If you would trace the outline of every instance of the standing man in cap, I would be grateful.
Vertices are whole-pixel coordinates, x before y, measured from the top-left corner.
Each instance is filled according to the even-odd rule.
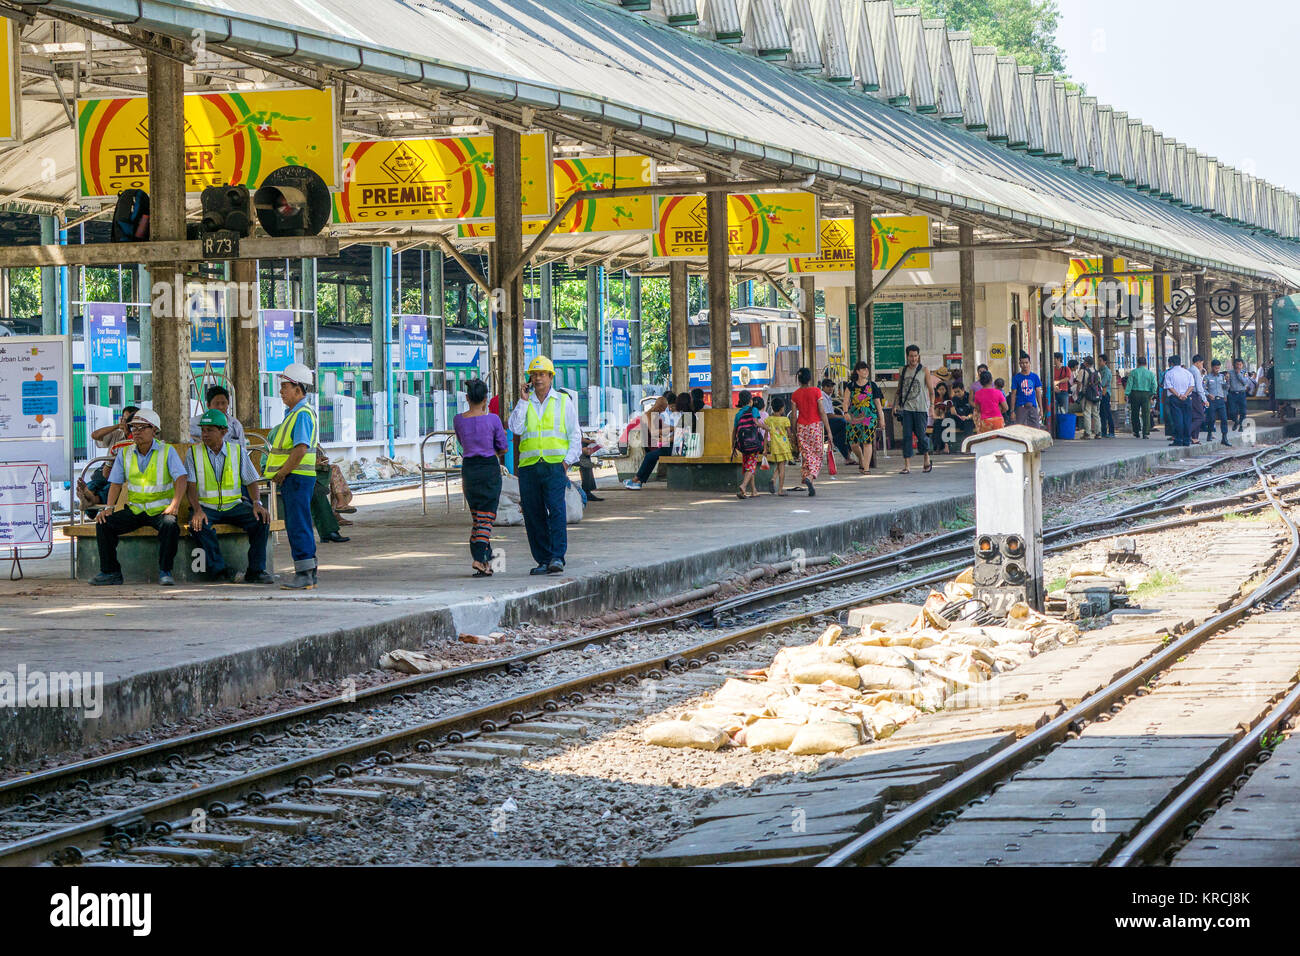
[[[260,503],[260,476],[240,443],[228,439],[228,420],[222,411],[211,408],[198,418],[202,441],[191,449],[186,462],[188,482],[187,488],[191,509],[190,527],[206,556],[207,570],[211,575],[233,581],[236,576],[235,570],[226,567],[213,526],[217,523],[234,525],[247,533],[249,541],[248,561],[244,579],[245,583],[272,584],[276,581],[266,570],[266,548],[269,535],[269,514]]]
[[[123,578],[116,552],[119,537],[144,526],[154,527],[158,537],[160,586],[174,586],[172,573],[179,540],[178,512],[187,484],[186,470],[175,448],[156,439],[161,420],[152,409],[139,409],[128,424],[134,445],[118,452],[109,477],[110,486],[105,508],[96,517],[96,533],[101,571],[90,580],[91,585],[122,585]],[[126,507],[115,511],[124,486],[126,490]]]
[[[294,577],[280,586],[285,589],[311,589],[317,585],[316,543],[311,516],[311,501],[316,481],[316,457],[314,450],[319,436],[316,416],[307,399],[307,392],[314,379],[313,371],[303,364],[294,362],[280,374],[280,396],[288,410],[284,419],[271,433],[263,474],[279,486],[284,506],[284,518],[294,564]]]
[[[565,470],[581,458],[582,444],[575,402],[564,392],[553,388],[554,367],[549,357],[539,356],[528,365],[529,382],[523,386],[521,397],[510,415],[507,426],[511,433],[520,436],[518,475],[521,503],[530,550],[538,565],[529,572],[534,575],[563,572],[567,543],[565,491],[569,485]]]

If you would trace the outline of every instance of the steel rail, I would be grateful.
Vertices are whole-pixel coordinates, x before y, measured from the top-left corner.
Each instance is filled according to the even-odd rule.
[[[1267,580],[1247,597],[1163,647],[1100,690],[1019,740],[1015,741],[830,854],[817,867],[873,864],[927,827],[937,815],[958,808],[1035,757],[1062,742],[1073,729],[1092,720],[1217,633],[1245,617],[1256,606],[1285,586],[1277,582],[1291,580],[1289,572],[1300,559],[1300,537],[1280,501],[1269,491],[1269,502],[1290,528],[1291,549]],[[1268,453],[1264,451],[1255,456],[1255,469],[1265,490],[1269,487],[1260,462]]]

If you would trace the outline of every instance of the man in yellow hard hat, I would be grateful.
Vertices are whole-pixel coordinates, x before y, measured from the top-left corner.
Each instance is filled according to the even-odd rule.
[[[549,358],[540,355],[528,365],[529,382],[523,385],[521,397],[509,417],[507,428],[520,437],[518,471],[521,504],[530,550],[538,565],[529,572],[534,575],[563,573],[567,542],[565,493],[568,486],[566,468],[577,462],[581,455],[581,438],[575,401],[568,394],[553,388],[554,366]]]

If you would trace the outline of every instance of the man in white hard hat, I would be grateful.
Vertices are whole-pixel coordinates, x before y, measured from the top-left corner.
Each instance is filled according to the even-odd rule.
[[[283,505],[283,515],[294,564],[294,577],[280,584],[284,589],[311,589],[317,585],[316,545],[310,510],[316,479],[316,456],[314,452],[319,435],[316,416],[306,396],[314,378],[313,371],[303,364],[294,362],[280,374],[280,396],[287,409],[285,418],[271,433],[268,440],[269,448],[262,474],[279,486]]]
[[[527,536],[533,557],[539,564],[529,572],[534,575],[563,573],[567,544],[565,493],[568,487],[567,467],[577,462],[583,452],[576,405],[566,393],[553,388],[554,366],[549,358],[539,355],[527,367],[530,381],[523,386],[521,397],[510,415],[507,426],[511,433],[520,437],[517,473]]]
[[[178,512],[187,486],[186,468],[175,448],[157,439],[160,418],[151,408],[136,411],[129,424],[133,445],[118,452],[109,476],[110,485],[105,509],[96,516],[96,533],[101,569],[89,582],[93,585],[122,585],[122,570],[116,554],[119,537],[146,525],[157,531],[159,554],[159,583],[164,586],[174,585],[172,573],[179,540]],[[125,502],[119,501],[125,487]],[[120,511],[114,509],[124,503]]]

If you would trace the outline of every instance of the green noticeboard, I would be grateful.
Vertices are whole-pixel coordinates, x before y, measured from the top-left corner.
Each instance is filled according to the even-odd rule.
[[[875,303],[872,310],[873,322],[873,371],[882,371],[900,368],[905,362],[904,325],[903,318],[904,310],[903,303]]]
[[[847,355],[849,367],[857,362],[860,352],[857,322],[855,318],[857,311],[851,302],[848,309],[848,346]]]

